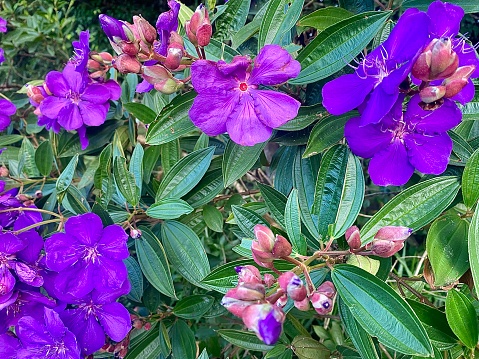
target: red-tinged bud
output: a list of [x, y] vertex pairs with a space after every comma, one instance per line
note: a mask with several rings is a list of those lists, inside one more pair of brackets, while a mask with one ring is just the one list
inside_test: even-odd
[[120, 72], [125, 74], [126, 73], [140, 73], [142, 68], [142, 66], [140, 62], [134, 57], [130, 56], [126, 54], [122, 54], [116, 58], [113, 62], [113, 66]]
[[209, 15], [206, 7], [202, 4], [200, 4], [191, 18], [185, 25], [187, 35], [189, 39], [195, 46], [199, 46], [203, 47], [208, 45], [210, 41], [212, 34], [212, 27], [209, 19]]
[[176, 92], [184, 86], [184, 85], [185, 84], [180, 81], [173, 79], [168, 79], [154, 84], [154, 88], [158, 91], [164, 94], [168, 95]]
[[379, 240], [404, 241], [410, 236], [413, 231], [413, 229], [407, 227], [401, 226], [385, 226], [378, 230], [378, 231], [374, 237], [374, 239]]
[[175, 70], [180, 66], [184, 51], [182, 45], [177, 43], [173, 43], [168, 46], [166, 58], [164, 62], [164, 66], [168, 68], [168, 69]]
[[42, 91], [42, 88], [40, 87], [28, 85], [24, 85], [27, 87], [27, 95], [31, 100], [37, 104], [40, 104], [44, 99], [44, 95], [46, 91]]
[[110, 53], [106, 52], [100, 52], [99, 54], [101, 57], [103, 61], [104, 62], [109, 63], [113, 60], [113, 56]]
[[404, 244], [404, 242], [396, 242], [385, 240], [374, 240], [372, 243], [371, 250], [371, 254], [381, 257], [385, 258], [389, 257], [393, 255], [403, 248]]
[[244, 283], [257, 283], [261, 284], [262, 280], [261, 275], [259, 271], [255, 266], [251, 265], [246, 265], [244, 266], [239, 266], [235, 267], [235, 270], [238, 274], [238, 282], [239, 284]]
[[316, 292], [319, 292], [323, 294], [332, 299], [333, 299], [336, 294], [336, 290], [333, 283], [330, 281], [324, 281], [316, 290]]
[[310, 296], [310, 300], [313, 307], [318, 314], [323, 315], [329, 314], [332, 311], [333, 307], [333, 300], [324, 294], [316, 291]]
[[457, 69], [455, 73], [448, 78], [443, 81], [442, 85], [444, 85], [446, 89], [445, 98], [449, 98], [454, 96], [460, 92], [467, 84], [471, 75], [475, 70], [475, 65], [470, 65], [468, 66], [464, 66]]
[[255, 301], [264, 299], [265, 295], [265, 288], [263, 284], [259, 283], [241, 283], [236, 287], [229, 290], [224, 296], [244, 301]]
[[288, 296], [292, 298], [295, 301], [302, 301], [307, 295], [307, 291], [300, 277], [292, 272], [286, 272], [279, 276], [278, 281], [279, 286], [286, 292]]
[[432, 56], [431, 54], [430, 80], [445, 78], [449, 76], [455, 72], [457, 68], [459, 63], [459, 59], [456, 53], [452, 48], [452, 41], [448, 38], [434, 39], [431, 50]]
[[103, 69], [103, 65], [99, 62], [95, 60], [91, 59], [89, 59], [87, 63], [87, 67], [89, 71], [89, 72], [93, 72], [98, 71], [102, 69]]
[[285, 294], [280, 297], [279, 297], [275, 303], [275, 305], [276, 305], [280, 307], [284, 307], [287, 303], [288, 302], [288, 298], [287, 294]]
[[122, 41], [117, 44], [120, 49], [123, 53], [131, 56], [135, 56], [138, 54], [140, 47], [138, 42], [136, 41]]
[[294, 301], [294, 305], [298, 310], [303, 311], [308, 311], [310, 308], [310, 299], [307, 297], [306, 296], [303, 300], [299, 301]]
[[38, 191], [35, 191], [34, 195], [36, 199], [39, 199], [43, 197], [43, 192], [40, 190], [36, 190]]
[[420, 91], [419, 95], [421, 99], [424, 103], [431, 103], [443, 98], [446, 92], [446, 87], [444, 86], [429, 86], [427, 87], [426, 87]]
[[132, 326], [136, 329], [141, 329], [143, 327], [143, 323], [140, 319], [136, 319], [132, 321]]
[[142, 232], [138, 229], [131, 229], [130, 232], [130, 237], [134, 239], [137, 239], [141, 237], [142, 236]]
[[182, 37], [175, 31], [171, 31], [170, 34], [169, 44], [178, 44], [182, 46], [184, 46], [184, 41]]
[[351, 250], [356, 250], [362, 247], [361, 242], [359, 229], [357, 226], [353, 226], [349, 228], [348, 228], [345, 233], [345, 238]]
[[19, 201], [24, 202], [32, 200], [30, 199], [32, 198], [24, 194], [19, 194], [16, 197]]
[[264, 282], [267, 287], [270, 287], [276, 283], [276, 278], [271, 274], [268, 273], [264, 274]]
[[412, 75], [417, 78], [423, 81], [429, 81], [429, 78], [431, 62], [432, 53], [429, 49], [420, 54], [413, 66], [412, 69]]
[[4, 167], [6, 166], [1, 166], [0, 169], [0, 176], [3, 177], [7, 177], [9, 176], [9, 172], [8, 168]]
[[388, 226], [380, 229], [377, 233], [370, 247], [371, 253], [380, 257], [386, 258], [393, 255], [403, 248], [405, 240], [407, 239], [413, 230], [407, 227], [397, 226]]
[[151, 329], [151, 324], [152, 323], [148, 322], [144, 324], [143, 328], [146, 332], [147, 331]]
[[155, 28], [146, 20], [143, 17], [139, 16], [133, 16], [133, 20], [134, 24], [135, 25], [141, 40], [150, 45], [157, 39], [157, 32]]
[[267, 303], [263, 304], [257, 304], [251, 305], [246, 308], [242, 317], [243, 321], [247, 328], [255, 332], [258, 338], [268, 345], [271, 345], [277, 342], [282, 331], [282, 325], [285, 319], [285, 314], [280, 307]]
[[273, 260], [288, 256], [291, 254], [292, 250], [291, 244], [283, 236], [279, 235], [274, 236], [273, 232], [266, 226], [258, 224], [254, 227], [255, 237], [256, 237], [252, 244], [251, 248], [254, 261], [262, 266], [271, 268]]

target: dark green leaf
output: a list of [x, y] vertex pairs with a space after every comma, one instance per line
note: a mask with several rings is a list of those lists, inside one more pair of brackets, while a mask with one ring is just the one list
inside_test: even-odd
[[469, 229], [468, 238], [468, 250], [469, 256], [470, 266], [475, 287], [476, 294], [479, 295], [479, 211], [476, 209], [472, 218]]
[[227, 145], [223, 159], [223, 172], [224, 186], [228, 187], [245, 174], [255, 164], [264, 148], [267, 143], [260, 143], [250, 147], [246, 146], [241, 146], [230, 140]]
[[222, 170], [220, 169], [216, 169], [206, 172], [206, 173], [201, 180], [188, 194], [183, 197], [192, 207], [196, 208], [200, 207], [214, 199], [216, 195], [218, 195], [224, 187], [223, 183]]
[[35, 149], [29, 139], [25, 137], [22, 142], [18, 156], [18, 170], [19, 174], [24, 173], [29, 177], [40, 177], [40, 172], [39, 172], [35, 162]]
[[191, 212], [195, 209], [186, 202], [184, 200], [172, 198], [166, 198], [160, 200], [156, 202], [147, 209], [146, 214], [152, 218], [163, 219], [174, 219], [178, 218], [183, 215]]
[[306, 255], [307, 247], [306, 241], [301, 232], [301, 217], [298, 199], [298, 193], [297, 189], [293, 189], [291, 192], [286, 204], [284, 217], [285, 219], [285, 228], [294, 251], [302, 255]]
[[52, 168], [54, 157], [53, 151], [50, 142], [48, 140], [41, 143], [38, 147], [35, 152], [35, 162], [38, 169], [43, 176], [49, 176]]
[[60, 195], [67, 190], [73, 179], [74, 174], [75, 172], [79, 157], [78, 155], [75, 155], [70, 161], [66, 168], [63, 171], [58, 178], [56, 184], [56, 190], [58, 195]]
[[354, 15], [349, 11], [339, 7], [327, 7], [315, 11], [301, 18], [298, 22], [298, 26], [306, 26], [315, 28], [321, 31], [325, 30], [326, 28], [335, 24], [342, 20], [343, 20]]
[[150, 146], [145, 150], [143, 158], [143, 181], [148, 184], [150, 182], [150, 178], [153, 171], [160, 156], [160, 150], [161, 146]]
[[464, 203], [467, 207], [472, 208], [479, 198], [479, 149], [477, 149], [472, 155], [467, 162], [463, 173], [462, 180], [462, 191]]
[[421, 182], [403, 191], [388, 202], [365, 224], [361, 230], [361, 239], [363, 244], [371, 242], [374, 236], [380, 228], [391, 225], [400, 226], [406, 226], [416, 230], [424, 226], [433, 220], [448, 207], [455, 197], [460, 187], [460, 183], [458, 178], [454, 176], [443, 176]]
[[368, 334], [377, 337], [380, 342], [392, 349], [405, 354], [424, 356], [430, 356], [432, 352], [432, 347], [425, 330], [416, 315], [403, 299], [389, 286], [374, 276], [359, 268], [343, 264], [335, 266], [332, 272], [332, 278], [339, 295], [351, 312], [354, 318]]
[[131, 103], [127, 103], [123, 104], [123, 105], [127, 111], [128, 111], [136, 118], [140, 121], [146, 124], [149, 124], [156, 120], [157, 114], [151, 109], [143, 104], [134, 102], [129, 102]]
[[284, 214], [286, 206], [287, 201], [287, 197], [283, 194], [270, 186], [258, 182], [258, 186], [261, 192], [261, 194], [269, 211], [270, 211], [273, 217], [279, 224], [285, 228], [285, 223]]
[[128, 279], [131, 285], [130, 291], [127, 295], [128, 298], [136, 302], [141, 303], [141, 299], [143, 295], [143, 277], [141, 269], [139, 265], [135, 259], [130, 256], [124, 260], [128, 273]]
[[23, 136], [21, 135], [1, 135], [0, 138], [0, 146], [2, 147], [19, 142], [19, 141], [23, 140]]
[[301, 106], [296, 117], [278, 128], [279, 130], [288, 131], [298, 131], [304, 129], [309, 126], [314, 122], [318, 120], [323, 120], [329, 116], [328, 112], [327, 112], [323, 106], [319, 105], [315, 105], [313, 106]]
[[173, 311], [175, 315], [184, 319], [197, 319], [201, 317], [210, 310], [214, 302], [214, 298], [208, 295], [191, 295], [182, 299], [174, 306]]
[[239, 30], [244, 26], [249, 12], [251, 0], [230, 0], [226, 5], [226, 9], [217, 19], [215, 23], [216, 27], [215, 36], [214, 34], [215, 39], [219, 41], [223, 41], [231, 38], [232, 35]]
[[341, 7], [346, 9], [356, 14], [374, 10], [374, 1], [372, 0], [340, 0], [339, 2]]
[[330, 358], [330, 352], [328, 348], [322, 344], [308, 336], [296, 336], [291, 343], [291, 346], [294, 352], [298, 357], [300, 359], [326, 359]]
[[223, 216], [221, 212], [214, 206], [210, 205], [207, 205], [203, 207], [203, 218], [207, 226], [212, 230], [216, 232], [223, 232]]
[[181, 156], [181, 151], [179, 141], [178, 139], [160, 145], [161, 163], [164, 175], [166, 175], [176, 163], [180, 160]]
[[114, 158], [113, 165], [113, 176], [117, 187], [121, 194], [125, 197], [126, 201], [133, 206], [138, 205], [139, 201], [140, 193], [138, 188], [135, 182], [135, 177], [132, 173], [127, 170], [126, 163], [126, 158], [118, 156]]
[[468, 142], [457, 133], [451, 130], [447, 132], [453, 141], [453, 151], [452, 155], [450, 159], [450, 163], [456, 165], [460, 166], [464, 166], [468, 160], [474, 150]]
[[390, 15], [390, 11], [372, 12], [362, 13], [341, 21], [336, 24], [329, 27], [322, 32], [301, 51], [297, 59], [301, 64], [302, 69], [298, 77], [289, 81], [292, 84], [303, 84], [312, 83], [329, 76], [333, 74], [342, 68], [348, 63], [359, 53], [360, 53], [373, 38]]
[[220, 330], [217, 330], [217, 333], [223, 338], [232, 344], [236, 346], [240, 347], [244, 349], [258, 351], [267, 351], [273, 348], [273, 346], [266, 345], [259, 339], [257, 337], [254, 333], [245, 331], [228, 329], [224, 329]]
[[169, 333], [171, 338], [171, 342], [173, 357], [179, 359], [196, 359], [196, 347], [195, 336], [193, 332], [187, 324], [182, 320], [177, 320], [170, 329]]
[[144, 151], [142, 145], [139, 143], [137, 143], [134, 149], [130, 160], [129, 167], [129, 172], [133, 174], [135, 179], [135, 183], [138, 188], [140, 193], [142, 189], [143, 175], [143, 163]]
[[247, 238], [254, 238], [254, 225], [259, 224], [268, 225], [266, 221], [258, 214], [252, 210], [240, 206], [232, 205], [232, 211], [234, 215], [237, 224]]
[[472, 349], [478, 344], [478, 332], [477, 315], [473, 305], [466, 295], [454, 289], [448, 291], [446, 302], [446, 314], [447, 320], [452, 330], [466, 347]]
[[155, 328], [150, 330], [147, 335], [133, 348], [130, 349], [125, 359], [157, 359], [161, 352], [160, 342], [160, 338], [158, 334], [158, 330], [159, 329]]
[[68, 210], [75, 214], [81, 214], [86, 213], [91, 211], [90, 206], [85, 198], [81, 192], [74, 186], [69, 186], [63, 199], [62, 205]]

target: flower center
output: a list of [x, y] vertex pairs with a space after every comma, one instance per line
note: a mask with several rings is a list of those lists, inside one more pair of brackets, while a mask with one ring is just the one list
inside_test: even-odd
[[7, 294], [8, 293], [7, 290], [7, 286], [5, 284], [1, 283], [0, 284], [0, 295], [2, 295], [2, 296]]
[[80, 99], [80, 94], [72, 91], [71, 89], [67, 94], [66, 97], [68, 99], [70, 99], [72, 103], [77, 104], [79, 103]]
[[101, 255], [98, 251], [98, 250], [95, 245], [95, 247], [85, 247], [84, 252], [83, 258], [85, 261], [95, 263], [95, 262]]
[[247, 91], [248, 87], [247, 83], [243, 82], [241, 84], [240, 82], [239, 89], [244, 92]]

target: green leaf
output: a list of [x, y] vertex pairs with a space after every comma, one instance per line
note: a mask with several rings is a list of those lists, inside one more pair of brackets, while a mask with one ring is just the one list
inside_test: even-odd
[[298, 357], [300, 359], [326, 359], [330, 358], [330, 352], [328, 348], [322, 344], [308, 336], [296, 336], [291, 343], [291, 346], [294, 352]]
[[160, 150], [161, 146], [150, 146], [144, 151], [143, 162], [143, 181], [148, 184], [150, 182], [150, 178], [153, 171], [159, 158], [160, 154]]
[[188, 194], [183, 197], [192, 207], [196, 208], [200, 207], [214, 199], [217, 194], [219, 194], [224, 187], [223, 183], [222, 170], [220, 169], [214, 169], [216, 170], [207, 171], [206, 173], [200, 181]]
[[280, 44], [282, 38], [295, 24], [301, 13], [304, 2], [304, 0], [271, 0], [269, 3], [265, 14], [260, 24], [258, 40], [258, 49], [268, 44]]
[[2, 147], [19, 142], [19, 141], [23, 140], [23, 136], [21, 135], [1, 135], [0, 138], [0, 146]]
[[289, 81], [292, 84], [303, 84], [312, 83], [329, 76], [341, 69], [365, 48], [391, 14], [390, 10], [381, 12], [370, 12], [362, 13], [341, 21], [327, 28], [322, 32], [302, 50], [296, 60], [300, 62], [302, 69], [298, 77]]
[[307, 147], [302, 157], [306, 158], [322, 152], [341, 140], [344, 136], [344, 127], [347, 121], [358, 113], [350, 112], [341, 116], [335, 116], [327, 117], [318, 122], [313, 128], [309, 137]]
[[201, 287], [201, 281], [210, 271], [208, 259], [205, 250], [199, 237], [187, 225], [174, 221], [165, 221], [161, 228], [162, 238], [165, 248], [167, 254], [173, 267], [186, 279], [193, 284]]
[[143, 275], [140, 267], [137, 261], [131, 256], [124, 260], [128, 273], [128, 279], [131, 285], [130, 292], [126, 295], [129, 299], [139, 303], [141, 303], [141, 299], [143, 294]]
[[138, 257], [138, 261], [142, 271], [149, 283], [161, 293], [173, 298], [177, 298], [174, 287], [166, 254], [161, 243], [155, 235], [146, 227], [140, 227], [142, 234], [141, 238], [135, 240], [135, 247]]
[[135, 183], [139, 190], [140, 195], [142, 190], [143, 174], [143, 165], [144, 151], [142, 145], [139, 143], [137, 143], [133, 151], [132, 155], [130, 159], [129, 168], [129, 172], [132, 173], [135, 179]]
[[346, 305], [355, 319], [368, 334], [377, 337], [379, 341], [388, 347], [401, 353], [413, 355], [428, 356], [432, 355], [432, 347], [425, 330], [418, 318], [406, 302], [390, 287], [376, 277], [359, 268], [343, 264], [335, 266], [331, 276], [340, 297]]
[[245, 331], [228, 329], [220, 329], [222, 330], [217, 330], [217, 334], [232, 344], [236, 346], [240, 347], [244, 349], [258, 351], [267, 351], [273, 348], [273, 346], [266, 345], [259, 339], [257, 337], [254, 333]]
[[352, 12], [356, 14], [363, 13], [367, 11], [370, 11], [374, 10], [374, 1], [372, 0], [339, 0], [339, 5], [343, 8]]
[[[202, 352], [198, 358], [199, 359], [209, 359], [209, 356], [207, 352], [206, 347]], [[214, 1], [216, 0], [212, 0]]]
[[287, 200], [288, 200], [286, 196], [272, 187], [258, 182], [258, 186], [260, 190], [262, 196], [268, 209], [271, 213], [274, 219], [285, 229], [285, 221], [284, 214], [286, 207]]
[[178, 139], [160, 145], [161, 163], [164, 175], [166, 175], [176, 163], [180, 160], [181, 156], [181, 151], [179, 141]]
[[41, 143], [38, 147], [35, 152], [35, 162], [38, 169], [43, 176], [49, 176], [52, 168], [54, 157], [53, 151], [50, 142], [48, 140]]
[[230, 140], [227, 145], [225, 151], [223, 158], [223, 163], [222, 167], [224, 184], [225, 188], [229, 186], [244, 175], [255, 164], [264, 148], [267, 143], [259, 143], [253, 146], [241, 146]]
[[152, 218], [163, 219], [175, 219], [185, 214], [191, 213], [195, 209], [186, 202], [184, 200], [172, 198], [166, 198], [156, 202], [147, 209], [146, 214]]
[[261, 24], [261, 20], [257, 19], [255, 19], [244, 26], [237, 32], [232, 36], [231, 42], [231, 46], [233, 49], [237, 49], [238, 47], [249, 39], [253, 37], [259, 30]]
[[255, 238], [254, 231], [254, 225], [259, 224], [268, 225], [268, 223], [258, 214], [252, 210], [240, 206], [232, 205], [232, 211], [235, 217], [236, 223], [247, 238]]
[[298, 22], [298, 26], [306, 26], [315, 28], [322, 31], [331, 26], [354, 15], [349, 11], [339, 7], [327, 7], [322, 9], [317, 10], [301, 18]]
[[[404, 8], [417, 8], [420, 10], [426, 11], [428, 7], [434, 0], [406, 0], [400, 5]], [[474, 13], [479, 12], [479, 4], [472, 2], [469, 0], [450, 0], [449, 3], [455, 4], [460, 6], [464, 9], [465, 13]]]
[[368, 359], [378, 359], [380, 358], [377, 352], [373, 341], [371, 336], [365, 331], [355, 319], [348, 307], [345, 304], [343, 300], [338, 300], [338, 307], [340, 316], [346, 330], [346, 331], [354, 345], [360, 354], [361, 358]]
[[62, 205], [68, 210], [75, 214], [81, 214], [86, 213], [91, 211], [90, 206], [85, 198], [81, 192], [74, 186], [68, 186], [67, 190], [63, 199]]
[[39, 172], [35, 162], [35, 149], [29, 139], [25, 137], [22, 142], [18, 156], [18, 170], [19, 174], [25, 172], [28, 177], [40, 177], [40, 172]]
[[134, 206], [138, 205], [139, 201], [140, 193], [138, 188], [135, 182], [135, 177], [132, 173], [127, 170], [126, 163], [126, 159], [120, 156], [116, 156], [113, 161], [113, 176], [117, 187], [120, 192], [124, 197], [128, 203]]
[[223, 231], [223, 216], [221, 212], [214, 206], [210, 205], [207, 205], [203, 207], [203, 218], [207, 226], [212, 230], [216, 232], [222, 233]]
[[157, 145], [169, 142], [182, 136], [192, 131], [196, 128], [188, 117], [188, 112], [196, 95], [195, 91], [192, 91], [185, 94], [177, 96], [173, 99], [169, 105], [165, 106], [158, 116], [157, 120], [151, 123], [146, 136], [146, 143], [152, 145]]
[[123, 104], [123, 107], [142, 123], [149, 124], [156, 120], [157, 115], [156, 114], [153, 110], [146, 106], [140, 103], [132, 102], [128, 103]]
[[64, 192], [67, 190], [73, 179], [74, 174], [75, 172], [79, 157], [78, 155], [75, 155], [70, 161], [66, 168], [63, 171], [58, 178], [56, 182], [56, 189], [57, 193], [59, 196]]
[[443, 176], [424, 181], [408, 188], [393, 198], [388, 202], [365, 224], [361, 230], [361, 238], [363, 245], [371, 242], [374, 236], [381, 227], [388, 226], [406, 226], [413, 229], [414, 231], [428, 224], [447, 208], [454, 199], [460, 187], [459, 177], [451, 176]]
[[307, 247], [306, 241], [301, 232], [301, 217], [298, 199], [298, 193], [297, 189], [293, 189], [290, 194], [287, 201], [285, 208], [285, 212], [284, 216], [285, 220], [285, 228], [294, 251], [302, 255], [306, 255]]
[[217, 19], [215, 23], [216, 29], [214, 36], [215, 40], [222, 41], [227, 40], [231, 38], [233, 34], [239, 30], [245, 25], [249, 11], [250, 7], [251, 0], [230, 0], [226, 5], [226, 9]]
[[460, 218], [455, 212], [451, 212], [435, 220], [432, 224], [427, 234], [426, 245], [428, 256], [434, 275], [434, 284], [439, 287], [450, 285], [460, 278], [466, 271], [469, 267], [468, 254], [468, 246], [467, 239], [469, 227], [469, 223], [465, 220]]
[[191, 295], [184, 298], [177, 302], [173, 309], [173, 312], [175, 315], [184, 319], [197, 319], [202, 317], [205, 313], [209, 311], [212, 306], [214, 302], [214, 297], [207, 295]]
[[479, 295], [479, 212], [477, 209], [473, 215], [470, 225], [468, 235], [468, 249], [470, 266], [473, 279], [475, 287], [476, 294]]
[[129, 350], [127, 355], [124, 359], [158, 359], [158, 357], [161, 353], [161, 342], [157, 327], [150, 330], [144, 338], [134, 347]]
[[467, 162], [462, 176], [462, 191], [464, 204], [469, 208], [472, 208], [479, 198], [479, 149], [477, 149], [472, 155]]
[[171, 345], [174, 358], [189, 359], [196, 359], [196, 347], [195, 336], [193, 332], [187, 324], [182, 320], [177, 320], [170, 329], [169, 333], [171, 338]]
[[214, 147], [209, 147], [191, 153], [176, 163], [162, 180], [156, 194], [156, 200], [174, 197], [179, 198], [186, 194], [197, 185], [207, 170], [211, 162], [214, 152]]
[[452, 130], [447, 132], [453, 141], [453, 148], [452, 155], [450, 159], [450, 163], [459, 166], [464, 166], [470, 157], [474, 150], [471, 146], [462, 136]]
[[298, 131], [304, 129], [309, 126], [314, 122], [318, 120], [323, 120], [329, 116], [328, 112], [327, 112], [323, 106], [319, 105], [315, 105], [313, 106], [301, 106], [296, 117], [278, 128], [279, 130], [288, 131]]
[[447, 320], [452, 330], [466, 347], [472, 349], [477, 345], [479, 333], [478, 335], [477, 315], [473, 305], [466, 295], [454, 289], [450, 289], [447, 294], [445, 308]]

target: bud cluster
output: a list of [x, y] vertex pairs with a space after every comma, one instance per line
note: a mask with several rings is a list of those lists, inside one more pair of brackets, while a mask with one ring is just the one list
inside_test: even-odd
[[266, 268], [273, 268], [273, 260], [288, 256], [292, 253], [292, 249], [291, 245], [286, 238], [280, 235], [275, 236], [271, 229], [263, 225], [259, 224], [254, 227], [255, 238], [251, 247], [254, 261], [259, 265]]

